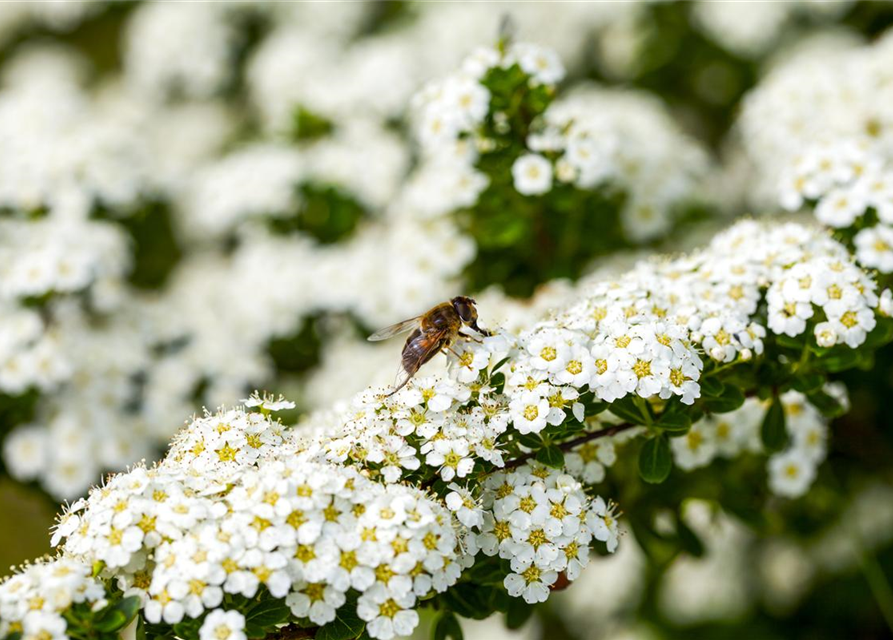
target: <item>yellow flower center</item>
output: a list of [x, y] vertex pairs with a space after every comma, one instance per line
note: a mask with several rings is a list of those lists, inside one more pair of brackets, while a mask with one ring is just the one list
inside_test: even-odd
[[642, 360], [637, 360], [633, 367], [633, 371], [640, 379], [651, 375], [651, 362]]
[[843, 314], [840, 320], [841, 324], [848, 328], [853, 328], [858, 324], [858, 320], [854, 311], [848, 311]]
[[541, 570], [534, 565], [532, 565], [521, 574], [521, 575], [525, 580], [528, 585], [532, 583], [540, 580], [541, 574]]
[[382, 617], [392, 618], [403, 609], [392, 599], [389, 599], [380, 605], [379, 612]]

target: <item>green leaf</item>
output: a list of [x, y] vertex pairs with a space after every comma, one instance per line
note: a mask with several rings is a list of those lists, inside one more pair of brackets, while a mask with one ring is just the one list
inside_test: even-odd
[[505, 616], [505, 623], [508, 628], [514, 630], [520, 629], [530, 619], [534, 612], [534, 606], [528, 604], [521, 598], [512, 598]]
[[832, 396], [820, 388], [807, 394], [808, 401], [826, 417], [831, 418], [839, 417], [845, 413], [845, 406]]
[[776, 344], [781, 347], [791, 349], [802, 350], [804, 346], [803, 336], [796, 336], [792, 337], [785, 334], [779, 334], [775, 336]]
[[453, 613], [449, 612], [442, 612], [437, 618], [433, 626], [432, 633], [433, 640], [445, 640], [450, 637], [453, 640], [463, 640], [463, 633], [459, 621]]
[[673, 432], [674, 435], [679, 434], [683, 434], [689, 431], [692, 423], [690, 416], [680, 411], [670, 411], [662, 414], [656, 424], [657, 427], [669, 432]]
[[314, 140], [327, 135], [332, 131], [333, 127], [332, 123], [328, 120], [321, 116], [308, 110], [301, 105], [293, 112], [293, 126], [294, 138], [299, 141], [305, 141]]
[[730, 385], [725, 385], [721, 396], [709, 398], [705, 398], [703, 403], [706, 410], [712, 413], [725, 413], [733, 411], [741, 407], [745, 401], [745, 397], [742, 391], [737, 387]]
[[453, 586], [440, 596], [447, 608], [463, 617], [477, 619], [486, 619], [492, 612], [489, 604], [496, 588], [486, 586], [461, 583]]
[[668, 476], [672, 468], [672, 457], [668, 441], [665, 434], [648, 440], [641, 447], [638, 463], [640, 476], [647, 482], [654, 484], [663, 482]]
[[779, 398], [775, 397], [765, 415], [761, 427], [761, 438], [765, 449], [769, 452], [776, 452], [782, 450], [787, 442], [788, 436], [785, 424], [785, 417], [784, 408]]
[[824, 355], [815, 360], [825, 371], [833, 373], [839, 372], [856, 367], [860, 362], [862, 356], [860, 352], [847, 346], [840, 345], [831, 349]]
[[491, 376], [489, 383], [494, 389], [496, 393], [502, 393], [506, 382], [505, 376], [503, 372], [499, 372]]
[[791, 385], [793, 389], [802, 393], [807, 394], [821, 387], [824, 382], [825, 378], [823, 375], [816, 373], [810, 374], [801, 374], [796, 376], [792, 381]]
[[893, 319], [887, 318], [879, 318], [876, 327], [868, 334], [865, 342], [861, 345], [860, 349], [875, 349], [884, 346], [893, 340]]
[[365, 622], [356, 614], [356, 603], [357, 597], [351, 593], [348, 597], [344, 605], [337, 610], [335, 619], [318, 629], [315, 636], [316, 640], [351, 640], [360, 636], [363, 632], [365, 628]]
[[546, 447], [540, 449], [537, 453], [535, 459], [539, 462], [545, 465], [553, 468], [560, 469], [564, 467], [564, 455], [561, 449], [554, 444], [551, 444]]
[[184, 618], [184, 620], [172, 626], [173, 628], [175, 635], [183, 640], [197, 640], [199, 637], [199, 631], [201, 624], [201, 618], [194, 619], [188, 618]]
[[608, 410], [617, 417], [632, 424], [639, 425], [645, 424], [645, 421], [639, 408], [632, 397], [628, 396], [614, 402], [609, 405]]
[[140, 600], [138, 596], [130, 596], [104, 608], [97, 615], [93, 624], [93, 628], [101, 633], [109, 633], [121, 630], [129, 624], [135, 617], [140, 607]]
[[703, 397], [717, 397], [722, 395], [724, 390], [725, 385], [714, 376], [708, 375], [698, 380]]
[[543, 445], [543, 439], [536, 433], [531, 433], [527, 434], [520, 434], [516, 435], [516, 439], [519, 444], [533, 450], [541, 448]]
[[249, 624], [266, 629], [286, 622], [290, 616], [290, 608], [285, 604], [284, 600], [271, 597], [268, 599], [264, 599], [251, 607], [245, 614], [247, 624]]
[[703, 543], [698, 535], [680, 518], [677, 521], [677, 535], [681, 548], [693, 557], [699, 558], [703, 556], [705, 551]]

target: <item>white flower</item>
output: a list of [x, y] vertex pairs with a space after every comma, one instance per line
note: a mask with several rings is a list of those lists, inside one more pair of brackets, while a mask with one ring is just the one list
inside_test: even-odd
[[538, 154], [525, 154], [516, 159], [512, 167], [512, 173], [515, 189], [520, 193], [527, 196], [540, 195], [549, 191], [552, 186], [552, 165], [546, 158]]
[[415, 611], [410, 609], [415, 603], [415, 597], [411, 592], [403, 594], [392, 594], [382, 584], [377, 584], [358, 598], [357, 613], [359, 617], [367, 622], [366, 629], [370, 636], [382, 640], [389, 640], [396, 636], [409, 636], [418, 624], [419, 618]]
[[515, 46], [511, 52], [518, 56], [518, 62], [520, 67], [537, 81], [543, 84], [555, 84], [563, 79], [565, 71], [560, 59], [554, 50], [530, 44], [523, 43]]
[[225, 611], [222, 609], [215, 609], [205, 618], [199, 631], [200, 640], [246, 640], [245, 630], [245, 618], [240, 612], [235, 610]]
[[261, 409], [273, 412], [292, 409], [296, 406], [295, 403], [286, 399], [281, 395], [276, 399], [271, 395], [264, 393], [262, 397], [256, 390], [249, 398], [242, 401], [244, 405], [249, 408], [260, 407]]
[[521, 434], [538, 433], [544, 429], [548, 423], [552, 409], [548, 400], [535, 391], [528, 391], [511, 401], [509, 407], [514, 428]]
[[323, 583], [306, 583], [302, 586], [297, 586], [286, 598], [286, 603], [297, 618], [309, 618], [314, 624], [322, 626], [334, 620], [336, 616], [336, 611], [345, 601], [345, 593]]
[[469, 455], [469, 447], [467, 442], [463, 440], [436, 440], [434, 444], [433, 450], [426, 455], [426, 464], [440, 468], [440, 474], [444, 481], [449, 481], [456, 477], [463, 478], [471, 472], [474, 466], [474, 461]]
[[879, 224], [874, 227], [863, 229], [857, 233], [854, 239], [857, 258], [864, 266], [877, 269], [882, 273], [893, 273], [893, 228]]
[[469, 491], [453, 483], [447, 486], [451, 491], [445, 496], [445, 502], [448, 508], [455, 513], [460, 522], [467, 527], [471, 528], [475, 527], [480, 528], [483, 523], [483, 516], [482, 511], [479, 507]]
[[816, 474], [815, 462], [811, 461], [804, 453], [796, 449], [792, 449], [784, 453], [773, 456], [768, 462], [770, 489], [775, 493], [782, 496], [793, 498], [803, 495], [812, 483]]
[[533, 604], [546, 601], [550, 592], [549, 587], [557, 581], [558, 573], [553, 570], [542, 570], [535, 564], [529, 563], [513, 563], [512, 569], [513, 573], [508, 574], [504, 580], [504, 585], [509, 595], [513, 597], [522, 597], [529, 604]]
[[670, 440], [672, 451], [674, 455], [674, 460], [677, 466], [685, 470], [690, 470], [707, 465], [716, 455], [717, 449], [706, 423], [702, 420], [692, 425], [687, 434]]
[[34, 479], [43, 471], [50, 458], [50, 443], [46, 429], [36, 426], [23, 426], [17, 428], [7, 436], [3, 443], [3, 457], [10, 474], [18, 480], [27, 481]]
[[816, 208], [816, 217], [822, 222], [836, 228], [850, 227], [865, 211], [868, 204], [864, 191], [850, 188], [848, 189], [835, 189], [822, 198]]

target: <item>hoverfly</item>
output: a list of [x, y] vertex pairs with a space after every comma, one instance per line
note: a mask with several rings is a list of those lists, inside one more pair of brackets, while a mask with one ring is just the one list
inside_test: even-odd
[[408, 383], [421, 367], [440, 352], [452, 351], [451, 346], [456, 339], [461, 336], [467, 339], [475, 339], [459, 332], [462, 327], [467, 326], [483, 336], [490, 336], [490, 332], [479, 327], [477, 323], [478, 315], [474, 299], [464, 296], [457, 296], [432, 308], [425, 313], [384, 328], [369, 336], [368, 341], [380, 341], [408, 331], [413, 331], [406, 341], [402, 351], [402, 368], [407, 377], [387, 396], [393, 395]]

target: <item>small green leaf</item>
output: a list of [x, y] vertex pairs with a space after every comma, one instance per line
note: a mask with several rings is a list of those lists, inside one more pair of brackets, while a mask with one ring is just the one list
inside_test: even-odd
[[702, 378], [698, 381], [703, 396], [708, 397], [717, 397], [722, 395], [724, 388], [724, 384], [715, 377], [709, 375]]
[[101, 633], [108, 633], [118, 631], [127, 626], [133, 619], [136, 615], [140, 607], [140, 600], [138, 596], [130, 596], [104, 608], [97, 615], [93, 624], [93, 628]]
[[733, 411], [741, 407], [745, 400], [743, 392], [737, 387], [730, 385], [725, 385], [722, 395], [717, 397], [704, 399], [704, 406], [707, 411], [713, 413], [725, 413]]
[[246, 622], [265, 629], [284, 623], [290, 618], [290, 610], [283, 599], [271, 598], [263, 600], [252, 606], [245, 614]]
[[680, 518], [677, 521], [677, 535], [679, 542], [681, 548], [693, 557], [699, 558], [703, 556], [705, 550], [703, 543], [698, 535]]
[[627, 396], [614, 402], [609, 405], [608, 410], [617, 417], [632, 424], [639, 425], [646, 424], [640, 408], [636, 404], [632, 397]]
[[668, 476], [672, 467], [672, 457], [667, 437], [662, 435], [647, 440], [641, 448], [638, 462], [640, 476], [647, 482], [654, 484], [663, 482]]
[[438, 616], [433, 626], [432, 633], [433, 640], [445, 640], [450, 637], [453, 640], [463, 640], [463, 636], [462, 629], [458, 620], [452, 612], [445, 611]]
[[499, 589], [487, 586], [459, 583], [449, 589], [440, 596], [447, 608], [464, 617], [476, 619], [484, 619], [493, 613], [488, 603], [492, 600], [494, 590], [498, 591]]
[[531, 433], [527, 434], [520, 434], [516, 436], [517, 442], [521, 445], [530, 449], [538, 449], [543, 446], [542, 438], [536, 433]]
[[761, 426], [761, 438], [765, 449], [769, 452], [776, 452], [782, 450], [786, 444], [788, 435], [785, 424], [785, 417], [784, 408], [779, 398], [776, 397], [772, 402], [766, 413]]
[[316, 640], [351, 640], [360, 636], [363, 632], [365, 628], [365, 622], [356, 614], [356, 603], [357, 597], [354, 595], [349, 595], [345, 604], [337, 610], [335, 619], [318, 629], [315, 636]]
[[861, 345], [860, 349], [875, 349], [884, 346], [893, 340], [893, 319], [889, 318], [879, 318], [876, 326], [868, 335], [865, 342]]
[[862, 355], [860, 351], [841, 345], [831, 349], [824, 355], [815, 360], [825, 371], [833, 373], [839, 372], [856, 367], [860, 362]]
[[831, 418], [839, 417], [845, 413], [845, 406], [835, 398], [820, 388], [807, 394], [808, 401], [826, 417]]
[[793, 389], [802, 393], [806, 394], [820, 388], [824, 382], [825, 377], [817, 373], [813, 373], [811, 374], [801, 374], [796, 376], [791, 383]]
[[673, 411], [662, 414], [655, 425], [668, 432], [679, 433], [683, 434], [689, 431], [692, 423], [690, 417], [686, 414], [679, 411]]
[[184, 640], [197, 640], [199, 637], [199, 630], [201, 623], [201, 619], [184, 618], [184, 620], [172, 626], [176, 636]]
[[512, 598], [505, 616], [505, 623], [508, 628], [514, 630], [520, 629], [530, 619], [534, 612], [534, 606], [528, 604], [521, 598]]
[[804, 341], [802, 336], [796, 336], [792, 337], [785, 334], [779, 334], [775, 336], [776, 344], [781, 347], [791, 349], [802, 350], [804, 346]]
[[491, 376], [489, 383], [489, 385], [493, 387], [496, 393], [502, 393], [506, 382], [505, 376], [503, 372], [499, 372]]
[[560, 469], [564, 467], [564, 455], [561, 449], [554, 444], [551, 444], [546, 447], [540, 449], [536, 455], [536, 460], [545, 465], [553, 468]]

